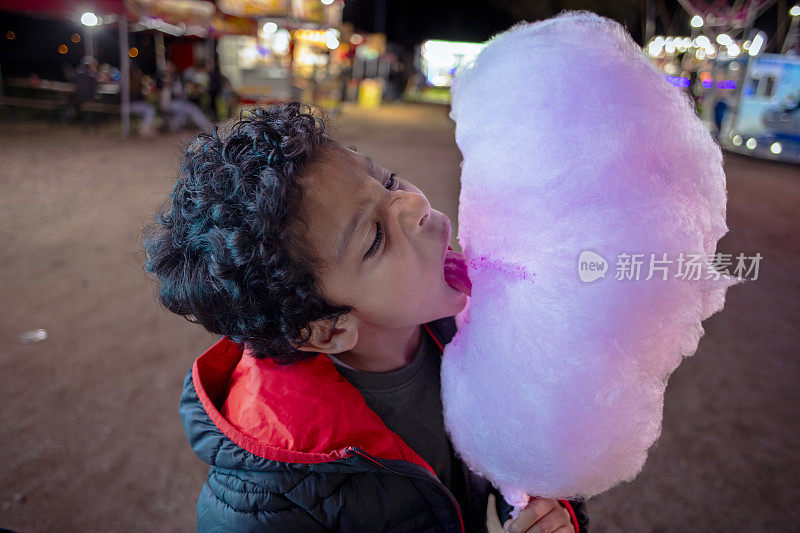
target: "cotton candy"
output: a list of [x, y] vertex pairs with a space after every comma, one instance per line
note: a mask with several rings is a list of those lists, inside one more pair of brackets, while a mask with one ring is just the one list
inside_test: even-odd
[[[668, 378], [683, 358], [693, 354], [704, 331], [700, 322], [723, 308], [726, 289], [739, 281], [728, 275], [712, 276], [717, 241], [727, 232], [725, 179], [720, 149], [697, 117], [688, 96], [668, 83], [618, 23], [587, 12], [565, 12], [555, 18], [516, 26], [492, 39], [471, 64], [461, 67], [453, 80], [451, 116], [456, 124], [456, 141], [463, 155], [458, 234], [472, 287], [467, 307], [457, 317], [458, 331], [443, 353], [441, 379], [445, 426], [455, 448], [470, 469], [490, 480], [512, 505], [525, 505], [528, 495], [560, 499], [592, 496], [633, 477], [642, 469], [649, 449], [660, 434], [665, 390]], [[643, 254], [640, 279], [616, 279], [617, 258], [622, 254]], [[581, 281], [577, 259], [586, 251], [590, 259], [605, 258], [608, 270], [595, 281]], [[704, 270], [698, 280], [679, 278], [677, 259], [695, 254]], [[650, 255], [674, 260], [664, 281], [659, 270], [648, 281]]]

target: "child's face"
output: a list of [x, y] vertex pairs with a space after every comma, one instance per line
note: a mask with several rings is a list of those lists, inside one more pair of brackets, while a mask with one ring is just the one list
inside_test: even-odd
[[[446, 215], [431, 208], [427, 198], [413, 185], [383, 168], [366, 156], [333, 143], [327, 143], [306, 170], [300, 183], [304, 193], [300, 215], [308, 224], [304, 239], [328, 266], [323, 272], [318, 272], [323, 296], [333, 305], [347, 305], [353, 307], [358, 321], [372, 328], [396, 329], [418, 325], [458, 313], [466, 305], [467, 295], [450, 287], [444, 277], [444, 259], [450, 236], [450, 223]], [[352, 222], [361, 205], [363, 214], [353, 230]]]

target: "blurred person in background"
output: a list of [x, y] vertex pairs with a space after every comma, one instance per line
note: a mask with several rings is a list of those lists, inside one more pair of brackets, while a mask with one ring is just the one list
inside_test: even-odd
[[233, 116], [234, 109], [238, 102], [238, 95], [234, 90], [232, 84], [228, 78], [222, 74], [218, 57], [216, 57], [208, 76], [208, 85], [207, 90], [209, 97], [209, 105], [214, 122], [219, 121], [219, 113], [217, 105], [219, 98], [222, 97], [222, 104], [224, 108], [225, 118], [229, 118]]
[[234, 89], [233, 85], [227, 77], [221, 74], [221, 93], [223, 105], [225, 106], [226, 118], [231, 118], [234, 114], [239, 102], [239, 95]]
[[62, 62], [61, 66], [62, 76], [65, 81], [69, 82], [73, 82], [75, 77], [75, 70], [72, 65], [66, 62]]
[[170, 132], [175, 132], [189, 121], [193, 122], [196, 127], [206, 131], [211, 131], [213, 124], [197, 105], [187, 100], [183, 84], [174, 64], [170, 60], [160, 79], [159, 105], [162, 111], [169, 115], [167, 121]]
[[800, 110], [800, 90], [792, 97], [791, 95], [785, 99], [783, 113], [793, 113], [796, 111]]
[[724, 94], [719, 97], [714, 107], [714, 121], [716, 130], [715, 133], [717, 137], [720, 135], [724, 119], [729, 107], [726, 96]]
[[388, 101], [400, 100], [404, 93], [409, 78], [404, 62], [395, 59], [391, 64], [387, 79]]
[[103, 63], [99, 68], [97, 72], [97, 79], [98, 83], [108, 83], [112, 82], [112, 70], [111, 66], [107, 63]]
[[98, 81], [97, 78], [97, 62], [92, 56], [85, 56], [78, 67], [75, 72], [74, 81], [75, 88], [73, 98], [73, 105], [77, 117], [87, 122], [93, 119], [93, 115], [86, 110], [86, 104], [93, 101], [96, 97]]
[[223, 77], [221, 73], [218, 61], [214, 61], [213, 66], [209, 74], [207, 88], [209, 99], [209, 105], [213, 121], [216, 122], [219, 120], [217, 106], [217, 99], [223, 88]]
[[156, 107], [147, 101], [144, 94], [144, 82], [145, 76], [141, 69], [136, 65], [132, 65], [130, 72], [130, 110], [131, 114], [139, 115], [142, 119], [138, 130], [140, 135], [146, 137], [150, 137], [155, 134], [154, 123], [156, 115]]
[[199, 107], [203, 107], [203, 98], [207, 92], [207, 88], [209, 83], [209, 74], [203, 61], [198, 61], [196, 65], [189, 66], [182, 74], [182, 79], [184, 84], [186, 97], [191, 102], [195, 104]]

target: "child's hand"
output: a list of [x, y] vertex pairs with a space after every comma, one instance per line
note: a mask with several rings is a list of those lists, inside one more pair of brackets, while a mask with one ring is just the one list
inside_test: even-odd
[[540, 498], [531, 498], [530, 502], [518, 515], [516, 519], [509, 519], [504, 524], [504, 531], [511, 533], [574, 533], [569, 512], [556, 500]]

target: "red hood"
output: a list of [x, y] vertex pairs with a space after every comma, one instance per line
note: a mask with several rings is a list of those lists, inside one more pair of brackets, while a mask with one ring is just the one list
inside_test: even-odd
[[[311, 359], [285, 366], [277, 365], [270, 359], [256, 359], [227, 337], [223, 338], [194, 361], [192, 372], [193, 384], [201, 403], [215, 425], [237, 445], [258, 456], [277, 461], [297, 463], [315, 463], [335, 461], [347, 456], [346, 447], [354, 446], [375, 457], [414, 462], [435, 474], [434, 470], [369, 408], [358, 390], [337, 372], [330, 358], [322, 353]], [[442, 344], [426, 323], [424, 327], [442, 351]]]

